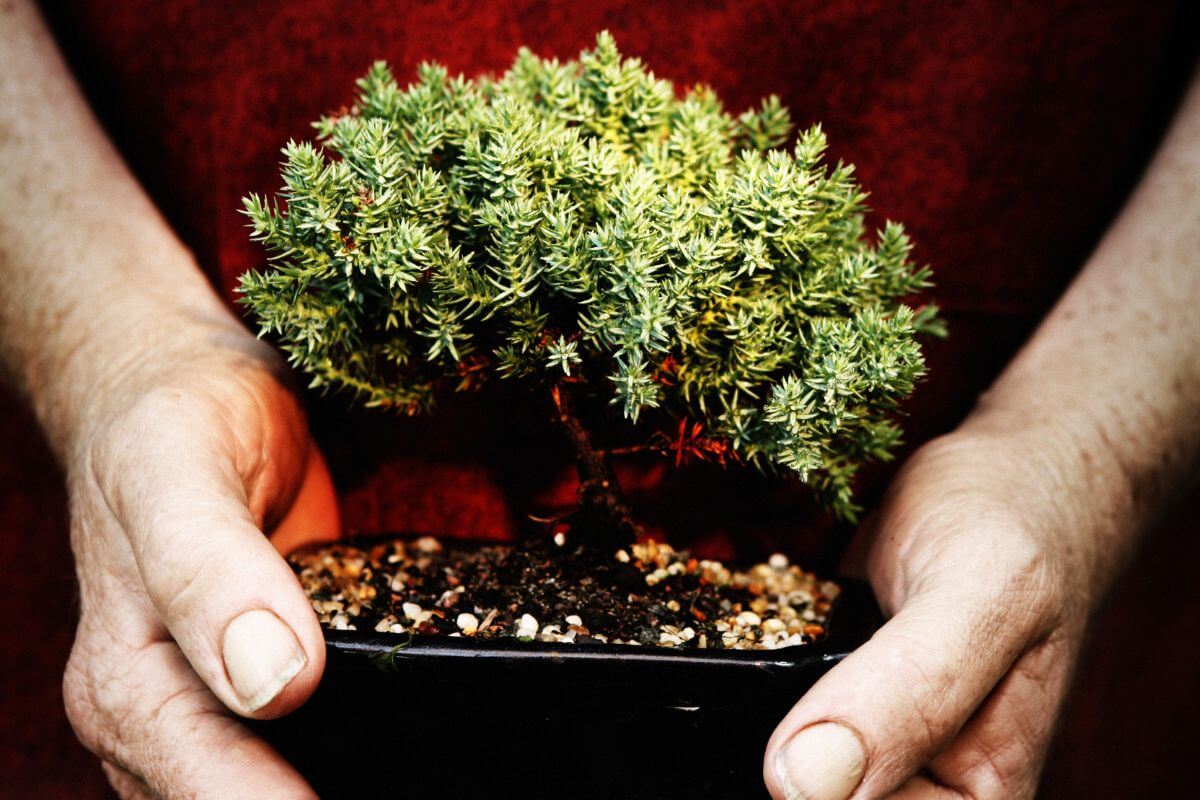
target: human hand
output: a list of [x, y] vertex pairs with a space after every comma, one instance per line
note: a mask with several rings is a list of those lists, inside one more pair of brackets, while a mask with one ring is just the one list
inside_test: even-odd
[[1020, 437], [958, 433], [934, 441], [917, 452], [895, 480], [878, 515], [865, 525], [868, 577], [889, 621], [864, 645], [821, 679], [782, 720], [767, 746], [764, 767], [766, 784], [776, 800], [853, 798], [1028, 798], [1034, 795], [1046, 751], [1077, 655], [1090, 609], [1104, 582], [1087, 509], [1077, 506], [1052, 466], [1057, 443], [1020, 444]]
[[276, 753], [235, 720], [234, 715], [273, 719], [299, 706], [315, 688], [324, 666], [323, 638], [315, 617], [292, 572], [262, 531], [294, 541], [313, 534], [336, 535], [338, 522], [331, 482], [276, 355], [233, 323], [186, 346], [128, 344], [139, 355], [118, 381], [93, 394], [65, 458], [70, 497], [72, 540], [81, 592], [81, 616], [63, 687], [68, 715], [82, 742], [102, 758], [108, 777], [122, 798], [306, 798], [315, 796], [301, 777]]

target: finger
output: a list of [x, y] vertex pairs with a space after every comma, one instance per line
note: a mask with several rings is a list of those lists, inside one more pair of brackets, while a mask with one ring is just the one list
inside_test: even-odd
[[940, 785], [922, 775], [917, 775], [910, 779], [895, 792], [887, 795], [888, 800], [975, 800], [955, 789]]
[[93, 687], [94, 718], [78, 725], [83, 742], [107, 761], [105, 771], [123, 798], [188, 798], [229, 800], [271, 798], [310, 800], [316, 796], [300, 775], [276, 752], [229, 715], [197, 677], [173, 643], [162, 640], [125, 655], [125, 673]]
[[934, 781], [972, 798], [1030, 798], [1035, 795], [1045, 757], [1071, 673], [1073, 659], [1064, 636], [1058, 635], [1046, 640], [1020, 658], [948, 749], [934, 758], [927, 770]]
[[265, 719], [289, 712], [305, 700], [316, 686], [324, 665], [324, 645], [318, 623], [290, 568], [266, 538], [251, 513], [240, 476], [218, 450], [186, 433], [170, 431], [131, 447], [130, 469], [136, 467], [137, 482], [117, 482], [108, 495], [117, 498], [113, 511], [128, 538], [143, 583], [159, 615], [197, 674], [231, 710]]
[[340, 537], [341, 528], [336, 491], [326, 463], [318, 447], [310, 440], [308, 447], [305, 473], [296, 496], [286, 514], [270, 533], [270, 540], [280, 553], [287, 554], [305, 545], [321, 542], [334, 541]]
[[788, 714], [768, 742], [763, 775], [774, 798], [846, 799], [858, 791], [862, 797], [881, 797], [905, 782], [951, 740], [1016, 659], [1029, 640], [1035, 619], [1007, 620], [1008, 588], [961, 580], [937, 584], [908, 599], [903, 609], [853, 654], [823, 677]]
[[106, 761], [102, 763], [102, 768], [112, 788], [122, 800], [154, 800], [154, 796], [147, 785], [131, 773], [120, 767]]

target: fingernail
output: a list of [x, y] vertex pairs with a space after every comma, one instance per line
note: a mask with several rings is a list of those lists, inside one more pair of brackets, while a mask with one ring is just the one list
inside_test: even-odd
[[240, 702], [247, 711], [254, 712], [272, 701], [306, 664], [307, 658], [291, 629], [274, 613], [265, 609], [255, 609], [242, 613], [230, 622], [224, 633], [222, 649], [226, 671]]
[[860, 738], [847, 727], [836, 723], [826, 722], [813, 725], [797, 733], [778, 750], [774, 758], [774, 768], [788, 800], [845, 800], [850, 797], [861, 781], [866, 765], [866, 756]]

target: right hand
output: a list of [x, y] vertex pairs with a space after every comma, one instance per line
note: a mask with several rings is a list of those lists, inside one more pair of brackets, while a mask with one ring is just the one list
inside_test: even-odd
[[66, 458], [72, 538], [81, 595], [81, 617], [63, 685], [68, 716], [82, 743], [102, 758], [107, 775], [122, 798], [310, 798], [316, 795], [289, 764], [236, 720], [235, 715], [264, 719], [284, 715], [304, 702], [317, 685], [324, 666], [324, 643], [316, 617], [289, 567], [263, 532], [274, 531], [291, 541], [337, 536], [338, 519], [331, 481], [294, 395], [285, 385], [286, 371], [275, 353], [239, 328], [220, 341], [182, 350], [151, 346], [116, 383], [91, 396]]

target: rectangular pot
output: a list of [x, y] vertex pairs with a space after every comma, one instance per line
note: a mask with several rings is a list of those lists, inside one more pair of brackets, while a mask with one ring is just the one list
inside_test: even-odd
[[766, 798], [761, 776], [762, 750], [776, 722], [817, 679], [867, 639], [880, 623], [880, 614], [868, 587], [854, 581], [840, 581], [843, 589], [831, 610], [823, 642], [768, 651], [683, 650], [623, 645], [496, 642], [351, 631], [326, 631], [327, 667], [319, 689], [302, 709], [283, 719], [251, 724], [309, 779], [321, 797], [606, 798]]

